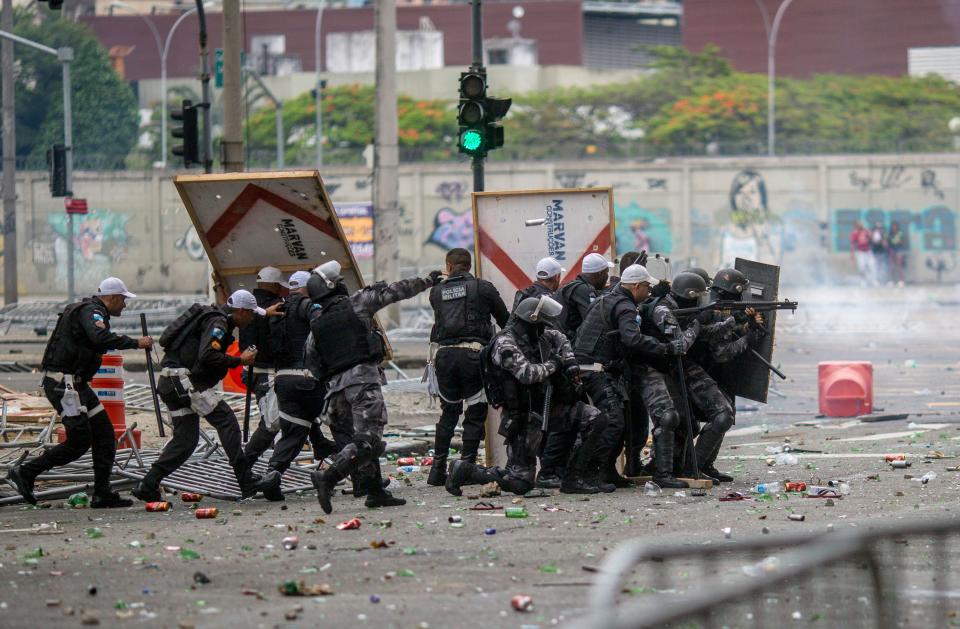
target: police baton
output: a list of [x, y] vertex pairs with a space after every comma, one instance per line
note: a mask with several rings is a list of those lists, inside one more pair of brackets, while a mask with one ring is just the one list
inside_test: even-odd
[[252, 364], [247, 369], [245, 404], [244, 414], [243, 437], [244, 443], [248, 442], [249, 438], [250, 417], [251, 409], [251, 401], [254, 384], [254, 368]]
[[[145, 349], [147, 367], [151, 392], [152, 400], [155, 411], [159, 435], [165, 438], [165, 431], [160, 408], [156, 385], [154, 367], [150, 348]], [[145, 313], [140, 312], [140, 318], [142, 333], [144, 337], [148, 336], [148, 330]]]
[[693, 440], [693, 422], [687, 387], [686, 378], [682, 356], [678, 355], [676, 358], [681, 397], [681, 404], [685, 420], [685, 426], [687, 435], [684, 444], [684, 466], [690, 463], [692, 474], [692, 478], [699, 479], [700, 475]]

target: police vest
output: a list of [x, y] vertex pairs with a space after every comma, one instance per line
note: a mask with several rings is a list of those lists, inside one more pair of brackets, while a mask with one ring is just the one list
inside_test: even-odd
[[377, 332], [354, 312], [351, 302], [347, 296], [339, 296], [321, 310], [321, 314], [309, 324], [320, 359], [323, 378], [330, 378], [355, 366], [366, 363], [379, 363], [385, 355], [383, 340]]
[[595, 294], [595, 289], [583, 279], [578, 277], [559, 289], [556, 294], [556, 300], [561, 304], [563, 308], [558, 318], [561, 329], [566, 333], [568, 337], [573, 337], [582, 323], [582, 319], [578, 310], [571, 300], [573, 293], [581, 286], [587, 286], [592, 294]]
[[454, 277], [433, 287], [430, 293], [430, 302], [435, 314], [435, 323], [431, 340], [442, 345], [447, 345], [463, 342], [472, 342], [487, 343], [492, 337], [494, 332], [489, 305], [479, 297], [480, 279], [469, 277]]
[[[226, 314], [216, 306], [201, 306], [191, 319], [182, 324], [182, 328], [177, 332], [169, 346], [165, 348], [165, 353], [162, 363], [163, 367], [186, 368], [194, 371], [199, 355], [201, 342], [205, 329], [211, 318], [218, 317], [223, 318], [224, 338], [217, 340], [224, 347], [228, 347], [234, 342], [234, 337], [226, 333], [229, 329]], [[165, 336], [171, 327], [178, 325], [179, 318], [164, 332]], [[222, 379], [223, 375], [215, 379]]]
[[598, 362], [608, 366], [621, 355], [618, 341], [615, 336], [618, 331], [618, 323], [613, 315], [620, 304], [626, 301], [633, 307], [633, 301], [621, 291], [603, 295], [592, 304], [577, 333], [574, 350], [578, 360]]
[[57, 324], [45, 349], [41, 365], [43, 371], [56, 371], [78, 375], [86, 379], [91, 378], [100, 367], [102, 354], [92, 343], [85, 333], [75, 334], [74, 330], [81, 327], [78, 318], [83, 307], [93, 303], [93, 298], [86, 298], [79, 302], [67, 305], [58, 318]]
[[[251, 345], [255, 345], [258, 350], [254, 366], [265, 367], [272, 367], [274, 362], [274, 352], [270, 342], [270, 325], [269, 318], [256, 316], [250, 324], [239, 332], [239, 346], [242, 351]], [[281, 301], [281, 297], [260, 289], [254, 289], [254, 293], [258, 307], [267, 308]]]
[[[492, 359], [493, 340], [481, 353], [482, 371], [485, 392], [491, 404], [501, 406], [508, 412], [518, 413], [530, 411], [532, 404], [532, 398], [541, 391], [541, 387], [521, 384], [510, 372], [495, 364]], [[537, 363], [541, 362], [538, 348], [533, 348], [527, 341], [525, 336], [509, 325], [496, 336], [509, 334], [527, 360]]]
[[538, 283], [535, 283], [525, 288], [517, 291], [514, 301], [513, 311], [525, 299], [532, 297], [538, 298], [547, 295], [551, 295], [551, 291], [544, 286]]
[[275, 361], [277, 369], [299, 369], [304, 367], [304, 349], [310, 330], [310, 314], [315, 309], [319, 310], [319, 306], [311, 304], [309, 298], [300, 294], [292, 294], [285, 304], [286, 315], [280, 318], [272, 317], [270, 323], [271, 344], [276, 348]]

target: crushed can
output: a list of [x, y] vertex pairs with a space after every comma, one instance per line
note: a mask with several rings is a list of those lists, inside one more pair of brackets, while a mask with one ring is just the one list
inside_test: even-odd
[[199, 508], [195, 510], [195, 515], [196, 519], [213, 519], [217, 517], [219, 512], [217, 507], [211, 507], [209, 508]]
[[431, 455], [422, 459], [421, 458], [420, 465], [421, 467], [426, 466], [432, 466], [434, 461], [434, 459]]
[[402, 457], [397, 459], [397, 466], [411, 466], [417, 464], [416, 457]]
[[149, 512], [165, 512], [171, 510], [171, 503], [164, 501], [160, 501], [158, 502], [149, 502], [145, 504], [145, 510]]
[[807, 489], [807, 484], [803, 482], [791, 482], [787, 481], [784, 486], [786, 492], [805, 492]]
[[354, 518], [348, 521], [339, 523], [336, 528], [339, 530], [353, 530], [361, 528], [361, 522], [358, 518]]
[[180, 495], [182, 501], [191, 503], [194, 502], [200, 502], [203, 498], [202, 494], [196, 493], [182, 492]]
[[525, 612], [531, 611], [533, 605], [533, 601], [531, 597], [526, 595], [518, 595], [511, 598], [511, 605], [516, 611]]
[[906, 461], [906, 454], [899, 453], [897, 454], [888, 454], [884, 455], [884, 459], [886, 462], [901, 461]]

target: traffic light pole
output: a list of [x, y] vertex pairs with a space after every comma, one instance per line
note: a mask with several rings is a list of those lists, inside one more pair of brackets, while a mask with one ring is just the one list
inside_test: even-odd
[[[481, 0], [471, 0], [472, 8], [472, 64], [475, 68], [479, 69], [483, 67], [483, 34], [482, 21]], [[472, 159], [473, 183], [473, 192], [484, 192], [484, 157], [480, 155], [475, 155]]]
[[[199, 24], [199, 38], [201, 61], [201, 72], [203, 123], [202, 141], [203, 145], [203, 164], [206, 173], [213, 173], [211, 116], [210, 95], [210, 79], [209, 56], [207, 44], [207, 35], [203, 0], [196, 0], [196, 4]], [[167, 156], [164, 155], [164, 162]]]

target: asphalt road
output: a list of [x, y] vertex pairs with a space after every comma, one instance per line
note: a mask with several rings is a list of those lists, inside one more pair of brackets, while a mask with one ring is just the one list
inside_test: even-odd
[[[628, 540], [721, 544], [783, 533], [845, 531], [906, 518], [956, 517], [960, 473], [946, 469], [958, 464], [951, 458], [922, 461], [931, 450], [956, 457], [960, 435], [960, 389], [957, 385], [958, 291], [926, 288], [791, 292], [804, 306], [795, 316], [781, 316], [776, 357], [790, 380], [779, 383], [770, 404], [753, 411], [741, 410], [718, 465], [738, 476], [733, 486], [709, 490], [706, 496], [645, 496], [642, 490], [622, 490], [607, 496], [480, 497], [468, 494], [458, 499], [426, 485], [423, 473], [396, 480], [394, 492], [408, 500], [406, 507], [369, 511], [351, 497], [338, 497], [333, 515], [323, 516], [312, 492], [288, 498], [284, 507], [257, 500], [234, 504], [205, 499], [202, 505], [220, 508], [217, 520], [197, 520], [177, 496], [169, 513], [146, 513], [141, 506], [110, 512], [68, 509], [0, 508], [0, 611], [3, 627], [79, 626], [84, 618], [104, 625], [185, 626], [515, 627], [560, 625], [583, 613], [594, 571], [614, 547]], [[818, 586], [766, 597], [766, 622], [820, 621], [820, 626], [859, 626], [868, 620], [869, 589], [861, 571], [837, 569], [821, 573]], [[869, 424], [841, 419], [817, 419], [817, 363], [824, 360], [870, 360], [874, 366], [875, 406], [885, 413], [910, 413], [906, 420]], [[656, 605], [659, 598], [699, 592], [714, 579], [727, 582], [764, 557], [733, 556], [704, 579], [693, 561], [671, 570], [669, 588], [642, 570], [630, 579], [623, 600]], [[883, 556], [887, 568], [901, 571], [913, 588], [906, 593], [903, 626], [943, 626], [952, 620], [934, 615], [918, 599], [935, 554], [927, 542], [912, 540]], [[719, 502], [722, 493], [785, 478], [813, 483], [844, 479], [851, 492], [829, 506], [826, 501], [799, 498]], [[438, 411], [407, 395], [390, 399], [391, 426], [416, 426], [434, 422]], [[823, 452], [799, 454], [799, 464], [768, 466], [766, 449], [788, 441], [794, 447]], [[281, 596], [277, 586], [289, 579], [330, 586], [331, 595], [299, 597]], [[470, 511], [481, 499], [502, 507], [525, 505], [530, 517], [510, 520], [499, 511]], [[888, 452], [906, 452], [916, 464], [910, 470], [892, 470], [881, 458]], [[533, 610], [524, 614], [511, 609], [510, 598], [519, 593], [533, 597]], [[46, 535], [18, 530], [56, 521], [63, 533]], [[362, 519], [359, 530], [337, 530], [336, 524], [354, 517]], [[283, 550], [282, 539], [293, 534], [300, 538], [297, 550]], [[935, 470], [937, 478], [924, 485], [910, 479]], [[947, 608], [955, 615], [959, 593], [950, 591]], [[25, 383], [24, 376], [1, 375], [0, 383]], [[748, 616], [734, 616], [728, 626], [750, 626]], [[97, 526], [104, 535], [91, 540], [86, 530]], [[211, 580], [207, 585], [193, 581], [198, 570]], [[464, 527], [450, 526], [449, 516], [461, 516]], [[804, 514], [802, 523], [788, 520], [789, 513]], [[184, 548], [197, 552], [196, 559], [182, 558]], [[955, 559], [952, 545], [944, 558]]]

